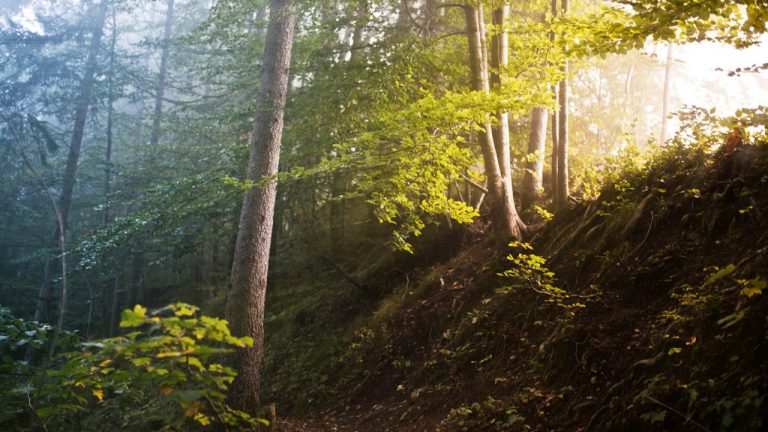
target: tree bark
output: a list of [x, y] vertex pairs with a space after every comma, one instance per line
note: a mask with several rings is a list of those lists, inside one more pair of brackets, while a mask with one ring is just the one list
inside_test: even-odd
[[535, 154], [535, 159], [527, 162], [523, 181], [522, 206], [524, 209], [528, 209], [539, 199], [540, 191], [542, 187], [544, 158], [548, 116], [548, 109], [540, 107], [532, 110], [531, 119], [531, 128], [528, 143], [528, 158]]
[[[106, 135], [106, 139], [104, 191], [104, 203], [103, 224], [106, 225], [111, 222], [112, 218], [110, 201], [112, 168], [113, 138], [114, 96], [113, 79], [114, 74], [116, 41], [117, 37], [116, 16], [116, 11], [113, 10], [111, 17], [111, 33], [108, 82], [108, 97]], [[107, 301], [109, 290], [108, 285], [112, 277], [111, 275], [109, 280], [103, 281], [102, 290], [103, 299], [102, 300], [102, 323], [105, 336], [113, 336], [113, 323], [116, 319], [111, 303], [107, 306]], [[137, 135], [141, 135], [140, 131]]]
[[[270, 181], [265, 187], [252, 189], [245, 194], [241, 213], [236, 247], [230, 279], [230, 288], [227, 304], [226, 315], [235, 336], [251, 336], [254, 340], [253, 347], [237, 350], [231, 357], [238, 374], [230, 389], [230, 401], [234, 407], [253, 413], [259, 408], [260, 370], [263, 358], [264, 345], [264, 309], [270, 248], [277, 183]], [[278, 169], [284, 110], [286, 104], [292, 43], [296, 18], [294, 6], [290, 0], [272, 0], [259, 89], [255, 103], [258, 109], [250, 142], [251, 152], [249, 161], [248, 178], [256, 181], [276, 174]]]
[[[508, 63], [508, 36], [506, 30], [501, 29], [508, 18], [509, 12], [509, 6], [505, 4], [493, 11], [493, 22], [495, 34], [491, 39], [491, 51], [490, 62], [491, 60], [490, 86], [493, 91], [498, 92], [501, 90], [501, 76], [503, 69], [507, 67]], [[504, 179], [507, 190], [512, 190], [511, 177], [511, 166], [509, 120], [509, 116], [507, 112], [500, 112], [496, 115], [498, 124], [493, 129], [494, 142], [499, 162], [501, 174]]]
[[[140, 252], [137, 252], [132, 255], [131, 264], [131, 273], [130, 284], [127, 293], [125, 307], [132, 308], [137, 304], [142, 281], [144, 265], [144, 254]], [[143, 243], [138, 246], [143, 248]], [[197, 266], [195, 266], [196, 270]]]
[[[569, 87], [567, 75], [569, 70], [569, 65], [567, 59], [563, 67], [563, 71], [565, 75], [559, 86], [559, 101], [560, 111], [559, 115], [558, 164], [558, 177], [555, 201], [555, 208], [559, 210], [568, 206], [569, 189], [568, 170], [569, 122], [569, 114], [568, 110], [569, 96]], [[569, 13], [570, 7], [569, 0], [562, 0], [562, 9], [565, 14]]]
[[[478, 134], [483, 158], [490, 200], [491, 216], [497, 236], [498, 244], [506, 246], [506, 242], [511, 239], [521, 239], [525, 226], [518, 216], [511, 187], [511, 180], [504, 177], [503, 172], [509, 172], [510, 168], [506, 167], [502, 168], [504, 161], [497, 151], [490, 121], [488, 117], [484, 123], [484, 130]], [[487, 77], [487, 58], [484, 54], [484, 45], [483, 20], [482, 9], [469, 6], [464, 6], [469, 48], [469, 55], [472, 89], [478, 91], [489, 92], [489, 85]], [[504, 16], [502, 11], [501, 15], [503, 23]]]
[[[553, 208], [555, 204], [558, 188], [559, 169], [558, 162], [559, 118], [559, 110], [557, 106], [558, 100], [558, 85], [554, 84], [551, 89], [554, 96], [555, 107], [552, 112], [551, 121], [552, 153], [551, 151], [551, 186], [550, 186]], [[551, 0], [551, 11], [553, 16], [556, 16], [558, 12], [557, 0]], [[554, 31], [550, 31], [549, 36], [549, 40], [554, 43], [556, 39]]]
[[73, 133], [70, 144], [69, 151], [62, 184], [62, 193], [60, 199], [60, 207], [65, 224], [65, 228], [68, 228], [68, 219], [72, 198], [80, 152], [84, 135], [85, 123], [90, 105], [95, 73], [98, 65], [98, 54], [100, 50], [107, 10], [110, 2], [109, 0], [102, 0], [96, 13], [93, 25], [91, 42], [89, 48], [85, 71], [80, 84], [80, 89], [75, 112]]
[[108, 332], [109, 337], [114, 337], [118, 335], [119, 331], [119, 320], [120, 310], [119, 312], [120, 305], [121, 291], [119, 287], [119, 279], [116, 275], [111, 293], [109, 320], [109, 325]]
[[114, 87], [113, 78], [114, 74], [116, 41], [117, 37], [116, 20], [115, 11], [113, 11], [111, 18], [112, 23], [110, 48], [108, 86], [108, 97], [106, 135], [105, 171], [104, 188], [104, 205], [103, 222], [105, 225], [111, 221], [110, 202], [112, 167], [113, 133], [114, 101]]
[[[53, 210], [57, 226], [58, 242], [62, 275], [61, 284], [61, 292], [62, 298], [60, 304], [60, 313], [58, 321], [58, 325], [54, 330], [49, 349], [49, 359], [53, 356], [58, 339], [60, 330], [63, 328], [64, 316], [66, 309], [66, 299], [68, 287], [66, 249], [66, 223], [59, 205], [57, 205], [55, 198], [43, 176], [39, 174], [32, 164], [25, 151], [22, 139], [22, 135], [16, 131], [10, 119], [4, 116], [0, 112], [0, 118], [5, 122], [11, 133], [18, 147], [17, 149], [21, 155], [24, 162], [32, 174], [38, 181], [42, 189], [44, 190]], [[49, 258], [46, 262], [44, 270], [44, 281], [48, 281], [50, 277], [50, 267], [51, 259]], [[34, 350], [28, 348], [25, 354], [25, 357], [28, 361], [34, 357]], [[47, 284], [41, 287], [41, 291], [50, 294]]]
[[174, 8], [174, 0], [168, 0], [162, 45], [160, 62], [157, 85], [155, 96], [155, 102], [152, 129], [150, 139], [150, 145], [154, 147], [159, 143], [161, 132], [161, 122], [165, 84], [167, 76], [168, 61], [170, 48], [170, 41], [172, 37], [172, 28]]
[[[551, 194], [553, 203], [553, 207], [556, 198], [558, 187], [558, 179], [559, 175], [558, 158], [559, 122], [559, 110], [556, 106], [551, 115], [551, 134], [552, 142], [551, 165]], [[556, 103], [558, 100], [557, 85], [553, 85], [552, 89], [555, 101]]]
[[671, 77], [673, 45], [672, 45], [671, 41], [668, 46], [665, 68], [665, 75], [663, 95], [662, 122], [661, 134], [659, 143], [662, 145], [666, 142], [668, 131], [669, 99]]
[[[91, 101], [92, 92], [103, 31], [110, 0], [102, 0], [94, 17], [92, 32], [84, 74], [80, 82], [80, 87], [75, 109], [73, 132], [62, 182], [62, 192], [58, 204], [62, 223], [57, 223], [55, 237], [60, 241], [65, 240], [69, 222], [69, 214], [76, 177], [77, 170], [84, 133], [85, 124]], [[34, 320], [39, 321], [44, 321], [48, 319], [46, 315], [46, 306], [50, 301], [50, 289], [49, 291], [51, 272], [43, 275], [44, 280], [39, 290]], [[66, 290], [63, 289], [60, 305], [60, 315], [58, 324], [63, 326], [63, 317], [66, 310]]]

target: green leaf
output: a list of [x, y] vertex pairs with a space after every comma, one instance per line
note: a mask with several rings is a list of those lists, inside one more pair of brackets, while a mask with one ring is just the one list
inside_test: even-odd
[[126, 309], [122, 312], [121, 317], [120, 327], [126, 328], [127, 327], [136, 327], [142, 325], [146, 323], [146, 315], [147, 309], [139, 305], [136, 305], [133, 310]]
[[736, 270], [736, 266], [733, 264], [728, 264], [726, 267], [720, 270], [713, 274], [705, 281], [704, 286], [710, 285], [711, 284], [731, 274]]
[[766, 281], [758, 278], [759, 279], [754, 279], [750, 281], [750, 285], [742, 289], [741, 292], [744, 295], [748, 297], [752, 297], [756, 295], [760, 295], [766, 287], [767, 285]]

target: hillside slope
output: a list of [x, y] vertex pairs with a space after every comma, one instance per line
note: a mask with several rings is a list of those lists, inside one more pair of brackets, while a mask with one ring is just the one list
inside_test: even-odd
[[[433, 262], [398, 256], [359, 276], [381, 293], [373, 298], [343, 283], [327, 288], [327, 281], [338, 278], [331, 273], [311, 284], [295, 279], [274, 288], [270, 307], [281, 312], [270, 319], [266, 380], [270, 394], [283, 412], [312, 413], [320, 430], [398, 431], [593, 430], [757, 430], [765, 426], [768, 352], [766, 281], [768, 272], [768, 147], [731, 142], [712, 155], [701, 149], [668, 148], [646, 169], [623, 173], [593, 202], [580, 203], [554, 217], [532, 240], [533, 251], [526, 244], [513, 246], [509, 259], [499, 258], [482, 222], [450, 240], [446, 259]], [[302, 298], [301, 308], [283, 307]]]

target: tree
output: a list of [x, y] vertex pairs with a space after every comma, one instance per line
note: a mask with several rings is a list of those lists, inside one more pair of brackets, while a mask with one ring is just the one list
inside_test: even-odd
[[668, 125], [669, 105], [670, 103], [669, 98], [671, 78], [671, 73], [673, 58], [672, 54], [673, 52], [673, 44], [669, 42], [667, 49], [667, 53], [665, 66], [664, 86], [662, 104], [662, 128], [659, 143], [663, 145], [666, 141], [668, 133]]
[[150, 145], [156, 146], [160, 140], [161, 128], [161, 119], [162, 115], [163, 101], [168, 70], [168, 62], [170, 50], [170, 43], [172, 36], [174, 8], [174, 0], [168, 0], [164, 28], [162, 43], [160, 63], [157, 81], [152, 129], [150, 139]]
[[[517, 213], [511, 183], [511, 168], [509, 158], [504, 156], [503, 141], [503, 123], [504, 113], [500, 111], [501, 124], [499, 132], [500, 141], [499, 145], [495, 144], [493, 129], [489, 115], [482, 126], [478, 136], [482, 153], [490, 201], [491, 215], [500, 244], [506, 245], [509, 239], [521, 239], [526, 227]], [[485, 29], [482, 3], [477, 6], [463, 5], [469, 49], [469, 58], [472, 87], [474, 91], [488, 94], [490, 90], [488, 79], [488, 58], [485, 46]], [[495, 15], [499, 30], [495, 44], [500, 47], [505, 45], [504, 35], [506, 31], [504, 26], [508, 16], [508, 7], [502, 7]], [[498, 64], [494, 65], [497, 72], [502, 62], [501, 55], [494, 58]]]
[[[346, 212], [346, 205], [344, 196], [347, 191], [348, 175], [338, 170], [333, 173], [331, 181], [331, 197], [329, 216], [330, 214], [330, 231], [332, 251], [334, 255], [338, 257], [344, 251], [345, 239], [344, 241]], [[368, 21], [368, 0], [360, 0], [355, 12], [354, 23], [352, 31], [352, 39], [349, 51], [349, 63], [352, 68], [359, 67], [357, 63], [361, 61], [362, 47], [365, 26]]]
[[[551, 192], [553, 204], [555, 202], [558, 189], [559, 169], [558, 163], [559, 159], [558, 155], [559, 133], [559, 111], [556, 106], [552, 111], [551, 122], [552, 152], [551, 153]], [[551, 0], [551, 12], [553, 16], [557, 16], [557, 0]], [[558, 87], [555, 83], [551, 88], [556, 105], [558, 98]], [[549, 39], [553, 44], [556, 40], [555, 32], [551, 30], [549, 33]]]
[[[103, 30], [110, 1], [102, 0], [95, 12], [92, 23], [91, 36], [85, 70], [80, 82], [79, 92], [75, 108], [74, 125], [65, 169], [62, 182], [62, 190], [59, 202], [59, 209], [65, 232], [62, 234], [66, 239], [69, 221], [69, 214], [83, 139], [86, 119], [91, 103], [91, 97], [94, 85]], [[35, 314], [35, 321], [45, 321], [47, 312], [46, 308], [50, 297], [50, 258], [46, 263], [43, 279], [38, 296], [38, 302]], [[59, 307], [59, 316], [58, 323], [60, 329], [63, 325], [66, 308], [66, 291], [63, 286]], [[55, 229], [58, 237], [60, 229], [58, 222]]]
[[[260, 371], [264, 349], [264, 309], [271, 238], [277, 185], [273, 180], [268, 180], [266, 186], [253, 188], [246, 192], [241, 212], [237, 240], [230, 279], [230, 289], [227, 301], [226, 316], [236, 336], [249, 336], [255, 341], [252, 347], [237, 350], [233, 355], [233, 361], [238, 373], [230, 392], [230, 399], [237, 407], [252, 413], [259, 408]], [[284, 110], [287, 96], [292, 45], [296, 15], [292, 0], [272, 0], [270, 6], [270, 16], [266, 39], [259, 89], [256, 100], [257, 112], [250, 140], [251, 151], [248, 170], [248, 178], [256, 181], [274, 176], [277, 172], [280, 152]]]
[[527, 209], [531, 207], [539, 197], [543, 181], [544, 156], [547, 132], [548, 111], [547, 108], [540, 107], [533, 109], [531, 113], [530, 132], [528, 142], [526, 168], [523, 180], [523, 187], [521, 195], [521, 203], [523, 208]]
[[[557, 174], [556, 188], [554, 192], [554, 197], [555, 209], [567, 208], [569, 191], [568, 174], [569, 119], [569, 96], [568, 79], [569, 65], [567, 59], [563, 66], [563, 72], [564, 76], [559, 85], [558, 93], [559, 111], [558, 118], [557, 167]], [[562, 0], [562, 11], [567, 16], [570, 10], [570, 4], [569, 0]]]

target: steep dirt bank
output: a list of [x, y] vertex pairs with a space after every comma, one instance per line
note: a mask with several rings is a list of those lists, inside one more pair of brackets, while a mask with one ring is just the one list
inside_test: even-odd
[[768, 347], [766, 329], [768, 262], [768, 154], [766, 147], [740, 146], [711, 156], [697, 150], [670, 149], [648, 170], [629, 173], [605, 190], [598, 201], [582, 203], [558, 215], [533, 239], [534, 251], [521, 247], [510, 249], [514, 262], [499, 258], [482, 224], [474, 227], [451, 258], [438, 264], [397, 262], [386, 271], [398, 273], [383, 296], [365, 303], [353, 289], [340, 287], [332, 293], [319, 288], [309, 296], [308, 304], [283, 324], [299, 342], [296, 349], [275, 350], [268, 370], [273, 372], [272, 394], [289, 412], [314, 413], [316, 430], [404, 431], [567, 430], [756, 430], [764, 426]]

